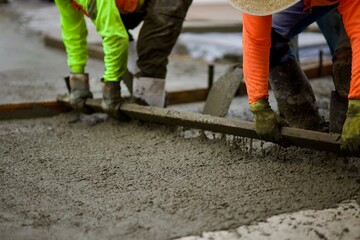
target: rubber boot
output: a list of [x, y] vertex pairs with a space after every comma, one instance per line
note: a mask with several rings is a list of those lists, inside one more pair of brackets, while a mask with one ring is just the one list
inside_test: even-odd
[[70, 93], [69, 101], [72, 107], [76, 110], [85, 113], [90, 113], [90, 109], [85, 106], [85, 102], [87, 98], [92, 98], [93, 96], [91, 92], [90, 91], [89, 82], [89, 78], [88, 74], [81, 74], [79, 73], [75, 74], [71, 73], [69, 77], [69, 81]]
[[129, 94], [133, 94], [133, 81], [134, 77], [132, 73], [127, 69], [127, 70], [124, 75], [123, 77], [123, 81], [125, 85], [128, 89], [128, 91], [131, 93]]
[[120, 113], [120, 105], [124, 102], [122, 96], [121, 98], [121, 94], [120, 81], [116, 81], [106, 82], [102, 80], [103, 84], [102, 89], [102, 101], [101, 105], [104, 111], [110, 115], [110, 116], [115, 118], [119, 120], [124, 120], [124, 115]]
[[165, 90], [165, 79], [156, 78], [144, 77], [134, 77], [133, 84], [133, 96], [138, 99], [146, 105], [160, 107], [162, 108], [165, 107], [165, 99], [166, 95]]
[[333, 62], [332, 73], [334, 85], [337, 92], [340, 97], [347, 98], [349, 92], [350, 86], [351, 77], [352, 59], [352, 49], [350, 48], [345, 47], [338, 50], [336, 52], [332, 60]]
[[339, 95], [336, 91], [332, 91], [331, 93], [330, 104], [330, 115], [329, 119], [330, 119], [329, 127], [329, 131], [334, 133], [338, 133], [341, 134], [346, 117], [346, 115], [348, 107], [348, 99], [340, 96]]
[[285, 119], [291, 127], [320, 131], [326, 131], [324, 119], [320, 116], [313, 91], [306, 76], [305, 75], [299, 64], [294, 58], [276, 66], [270, 68], [270, 79], [269, 79], [271, 87], [274, 92], [277, 101], [280, 114], [284, 116]]
[[329, 128], [330, 132], [337, 133], [342, 133], [342, 129], [346, 118], [346, 114], [348, 107], [348, 99], [347, 99], [350, 87], [351, 75], [352, 54], [352, 50], [348, 47], [344, 47], [337, 50], [332, 60], [333, 60], [332, 75], [334, 84], [336, 91], [331, 92], [330, 107], [330, 123]]

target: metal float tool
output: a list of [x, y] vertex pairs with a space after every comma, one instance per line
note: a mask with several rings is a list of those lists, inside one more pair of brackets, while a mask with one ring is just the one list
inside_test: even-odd
[[[132, 119], [169, 125], [173, 125], [182, 126], [242, 137], [260, 139], [255, 131], [255, 127], [253, 122], [239, 120], [212, 116], [198, 113], [184, 112], [163, 108], [144, 106], [128, 103], [123, 103], [119, 110], [128, 117]], [[0, 120], [23, 119], [43, 117], [48, 117], [71, 111], [68, 95], [59, 96], [57, 101], [36, 102], [28, 103], [17, 103], [0, 105]], [[282, 135], [286, 138], [291, 145], [306, 148], [330, 152], [334, 152], [340, 155], [355, 156], [340, 150], [341, 138], [339, 134], [317, 132], [313, 131], [287, 127], [283, 127], [281, 130]], [[85, 104], [95, 112], [102, 112], [101, 103], [101, 99], [88, 99]], [[360, 157], [360, 155], [355, 155], [356, 157]]]
[[[246, 121], [235, 119], [224, 118], [197, 113], [179, 111], [163, 108], [145, 106], [129, 103], [123, 103], [118, 111], [120, 111], [127, 116], [132, 119], [169, 125], [175, 125], [206, 130], [214, 132], [249, 138], [260, 139], [255, 130], [255, 126], [253, 122]], [[341, 138], [339, 134], [325, 133], [300, 129], [287, 127], [283, 127], [281, 130], [282, 135], [286, 138], [291, 145], [306, 148], [337, 153], [341, 155], [352, 155], [348, 153], [340, 150]], [[102, 112], [101, 103], [101, 99], [87, 99], [85, 104], [96, 112]], [[63, 104], [66, 108], [70, 106], [69, 101], [67, 96], [59, 96], [58, 99], [59, 104]]]

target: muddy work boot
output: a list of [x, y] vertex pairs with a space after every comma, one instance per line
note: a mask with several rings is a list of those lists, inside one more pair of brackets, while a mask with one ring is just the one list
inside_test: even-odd
[[325, 123], [324, 119], [320, 116], [313, 91], [306, 76], [296, 60], [289, 60], [285, 62], [270, 68], [270, 77], [269, 79], [271, 87], [274, 92], [277, 101], [280, 114], [284, 116], [285, 119], [291, 127], [320, 131], [326, 131]]
[[336, 91], [331, 92], [330, 107], [330, 123], [329, 128], [330, 132], [337, 133], [341, 133], [346, 118], [346, 114], [348, 107], [348, 95], [350, 87], [351, 75], [352, 53], [351, 48], [345, 47], [337, 50], [333, 58], [333, 62], [332, 73], [333, 80]]
[[349, 92], [350, 86], [351, 76], [352, 54], [352, 49], [350, 48], [342, 48], [338, 50], [337, 50], [332, 60], [333, 60], [332, 74], [333, 78], [334, 85], [337, 92], [340, 97], [347, 98]]
[[123, 77], [123, 81], [125, 85], [128, 89], [131, 95], [133, 92], [133, 82], [134, 76], [127, 68], [127, 71], [125, 73]]
[[70, 95], [69, 100], [72, 107], [77, 111], [85, 113], [91, 113], [90, 108], [86, 107], [85, 102], [87, 98], [92, 98], [93, 96], [91, 92], [90, 91], [88, 74], [75, 74], [71, 73], [69, 77], [69, 81]]
[[119, 120], [125, 120], [125, 116], [124, 115], [120, 113], [120, 105], [124, 102], [122, 96], [121, 98], [121, 94], [120, 81], [113, 81], [109, 82], [103, 81], [102, 92], [103, 96], [102, 97], [102, 104], [101, 102], [102, 109], [112, 117]]
[[346, 115], [348, 107], [348, 99], [346, 98], [341, 97], [336, 91], [332, 91], [331, 93], [330, 104], [329, 125], [329, 131], [333, 133], [341, 133], [346, 117]]
[[160, 107], [162, 108], [165, 107], [165, 99], [166, 95], [165, 90], [165, 79], [146, 77], [134, 77], [133, 84], [133, 96], [141, 101], [138, 102], [141, 102], [146, 105]]

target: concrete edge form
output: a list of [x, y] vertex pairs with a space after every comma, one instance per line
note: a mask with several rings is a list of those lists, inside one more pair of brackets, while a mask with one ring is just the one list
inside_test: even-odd
[[0, 105], [0, 120], [23, 119], [34, 118], [45, 117], [49, 117], [57, 115], [61, 113], [70, 111], [72, 109], [63, 104], [60, 104], [56, 101], [45, 101], [43, 102], [38, 102], [16, 103], [4, 104]]

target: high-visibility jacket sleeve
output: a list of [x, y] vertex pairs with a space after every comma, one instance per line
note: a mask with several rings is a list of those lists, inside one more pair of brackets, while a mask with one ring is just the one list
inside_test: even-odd
[[342, 16], [343, 23], [350, 40], [352, 51], [352, 69], [350, 86], [350, 90], [348, 98], [351, 99], [360, 99], [360, 0], [341, 0], [338, 9]]
[[242, 14], [243, 20], [243, 65], [244, 75], [249, 101], [251, 103], [268, 97], [268, 86], [269, 64], [271, 41], [271, 32], [272, 16], [255, 16], [244, 13]]
[[70, 1], [58, 0], [54, 0], [59, 10], [60, 14], [60, 19], [62, 34], [63, 41], [66, 49], [67, 55], [67, 62], [71, 72], [78, 73], [83, 73], [88, 58], [87, 49], [87, 30], [85, 21], [83, 13], [73, 8]]
[[[76, 0], [76, 3], [83, 8], [85, 12], [87, 12], [96, 27], [97, 32], [101, 35], [104, 54], [105, 71], [103, 77], [107, 81], [119, 81], [126, 72], [128, 53], [128, 35], [120, 16], [119, 10], [117, 9], [115, 1], [93, 0]], [[87, 58], [86, 38], [87, 34], [86, 26], [83, 14], [79, 11], [72, 8], [70, 0], [56, 0], [58, 6], [61, 14], [62, 31], [64, 44], [65, 44], [68, 56], [68, 63], [72, 71], [72, 66], [81, 63], [85, 65]]]

